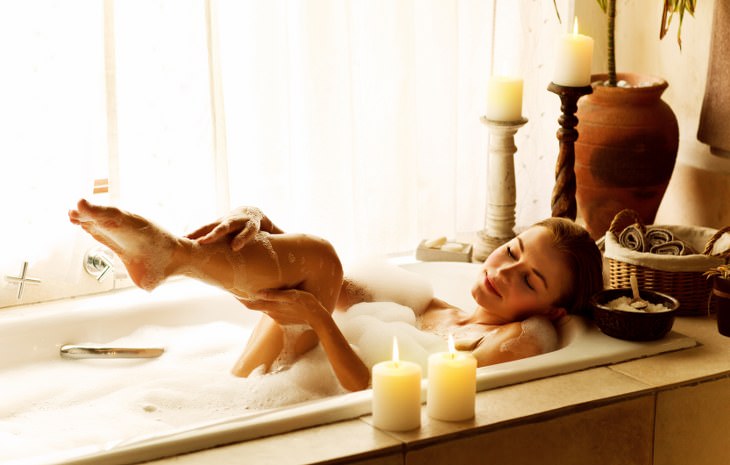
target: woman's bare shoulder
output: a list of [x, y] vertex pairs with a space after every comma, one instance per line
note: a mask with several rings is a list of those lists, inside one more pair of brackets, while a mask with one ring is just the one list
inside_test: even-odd
[[557, 336], [556, 330], [549, 319], [540, 317], [532, 317], [522, 321], [511, 322], [500, 326], [496, 330], [482, 338], [473, 351], [479, 366], [489, 365], [522, 359], [547, 352], [553, 349], [551, 341], [556, 340]]

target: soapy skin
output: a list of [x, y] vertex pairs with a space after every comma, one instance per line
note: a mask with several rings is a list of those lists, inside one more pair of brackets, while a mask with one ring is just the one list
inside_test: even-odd
[[[151, 290], [173, 274], [189, 276], [228, 290], [243, 303], [266, 296], [269, 289], [286, 289], [303, 291], [295, 299], [302, 310], [290, 316], [271, 308], [257, 326], [233, 371], [237, 376], [246, 376], [263, 364], [268, 370], [280, 355], [290, 359], [307, 352], [321, 342], [340, 382], [347, 390], [358, 390], [367, 387], [370, 372], [350, 348], [330, 317], [338, 296], [343, 276], [341, 264], [331, 245], [323, 239], [301, 234], [271, 234], [258, 232], [237, 251], [233, 251], [228, 243], [197, 241], [189, 238], [175, 236], [140, 216], [111, 207], [98, 206], [81, 199], [76, 209], [69, 211], [69, 219], [117, 254], [124, 264], [133, 282], [143, 289]], [[302, 331], [296, 326], [292, 329], [294, 341], [288, 340], [286, 326], [307, 324], [311, 329]], [[280, 259], [291, 254], [300, 258], [295, 264]]]
[[[111, 207], [95, 206], [82, 199], [69, 214], [69, 219], [115, 252], [125, 265], [132, 280], [141, 287], [150, 291], [171, 275], [187, 275], [231, 291], [246, 307], [264, 312], [233, 372], [239, 376], [247, 376], [262, 364], [266, 370], [291, 362], [320, 343], [341, 385], [349, 391], [369, 387], [370, 370], [357, 355], [335, 323], [332, 314], [335, 309], [345, 310], [358, 303], [382, 300], [373, 286], [361, 281], [345, 278], [336, 252], [327, 241], [310, 235], [284, 233], [259, 211], [250, 207], [234, 211], [229, 216], [204, 226], [185, 237], [175, 236], [142, 217]], [[558, 320], [567, 312], [556, 303], [570, 291], [572, 271], [552, 244], [552, 232], [544, 226], [534, 226], [494, 251], [487, 259], [472, 288], [476, 308], [463, 310], [433, 297], [418, 311], [419, 329], [441, 335], [454, 334], [462, 350], [470, 350], [481, 366], [509, 361], [539, 354], [554, 348], [546, 346], [545, 341], [554, 341], [554, 329], [551, 324], [522, 325], [528, 318], [538, 316], [545, 322]], [[398, 303], [398, 295], [390, 299]]]

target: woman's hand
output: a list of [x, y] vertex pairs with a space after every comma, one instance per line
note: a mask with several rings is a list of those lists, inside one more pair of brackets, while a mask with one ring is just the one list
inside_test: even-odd
[[190, 239], [195, 240], [201, 244], [209, 244], [224, 240], [233, 235], [230, 244], [232, 251], [238, 251], [244, 247], [255, 235], [261, 231], [276, 234], [283, 232], [271, 222], [261, 210], [255, 207], [240, 207], [233, 210], [226, 215], [211, 223], [205, 225], [190, 233], [185, 236]]
[[326, 354], [336, 376], [343, 387], [348, 390], [355, 391], [367, 388], [369, 384], [370, 370], [356, 354], [335, 323], [330, 313], [314, 295], [308, 292], [294, 289], [268, 290], [261, 291], [250, 300], [240, 300], [249, 308], [262, 311], [280, 324], [306, 323], [314, 330]]
[[308, 292], [295, 289], [286, 289], [284, 290], [265, 290], [258, 292], [252, 299], [240, 300], [247, 308], [263, 312], [282, 325], [307, 323], [311, 326], [316, 325], [317, 319], [330, 318], [330, 313], [314, 295]]

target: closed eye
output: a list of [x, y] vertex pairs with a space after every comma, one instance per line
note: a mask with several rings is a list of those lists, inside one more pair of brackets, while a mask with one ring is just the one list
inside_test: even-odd
[[523, 280], [524, 278], [524, 282], [529, 289], [534, 291], [535, 290], [533, 286], [531, 284], [529, 280], [529, 274], [525, 274]]
[[[532, 272], [541, 280], [543, 284], [546, 289], [548, 288], [548, 284], [546, 279], [545, 278], [545, 277], [540, 271], [533, 267]], [[521, 254], [522, 253], [524, 253], [524, 244], [521, 238], [518, 235], [517, 239]], [[528, 283], [528, 279], [526, 275], [525, 277], [525, 281], [530, 288], [534, 288]]]
[[516, 259], [516, 257], [512, 251], [510, 246], [507, 246], [506, 248], [506, 252], [508, 256], [512, 259]]

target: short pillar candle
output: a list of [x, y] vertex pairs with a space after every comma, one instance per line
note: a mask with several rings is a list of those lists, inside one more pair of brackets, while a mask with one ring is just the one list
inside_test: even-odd
[[486, 118], [495, 121], [504, 121], [509, 122], [521, 120], [522, 116], [523, 80], [518, 78], [502, 76], [492, 76], [488, 82], [488, 88]]
[[591, 70], [594, 42], [593, 38], [578, 33], [578, 22], [576, 17], [574, 25], [573, 33], [563, 34], [559, 39], [557, 46], [557, 58], [553, 81], [557, 85], [569, 87], [578, 87], [589, 86], [591, 83]]
[[421, 385], [422, 373], [420, 365], [412, 362], [399, 360], [397, 341], [394, 337], [393, 346], [393, 360], [377, 363], [372, 370], [372, 413], [374, 426], [380, 429], [388, 431], [403, 431], [412, 430], [420, 427], [421, 408]]
[[477, 365], [475, 357], [469, 353], [455, 351], [453, 337], [449, 335], [449, 352], [436, 353], [429, 356], [428, 363], [427, 412], [428, 416], [437, 420], [450, 421], [465, 421], [473, 418], [475, 413], [476, 379], [476, 371]]

